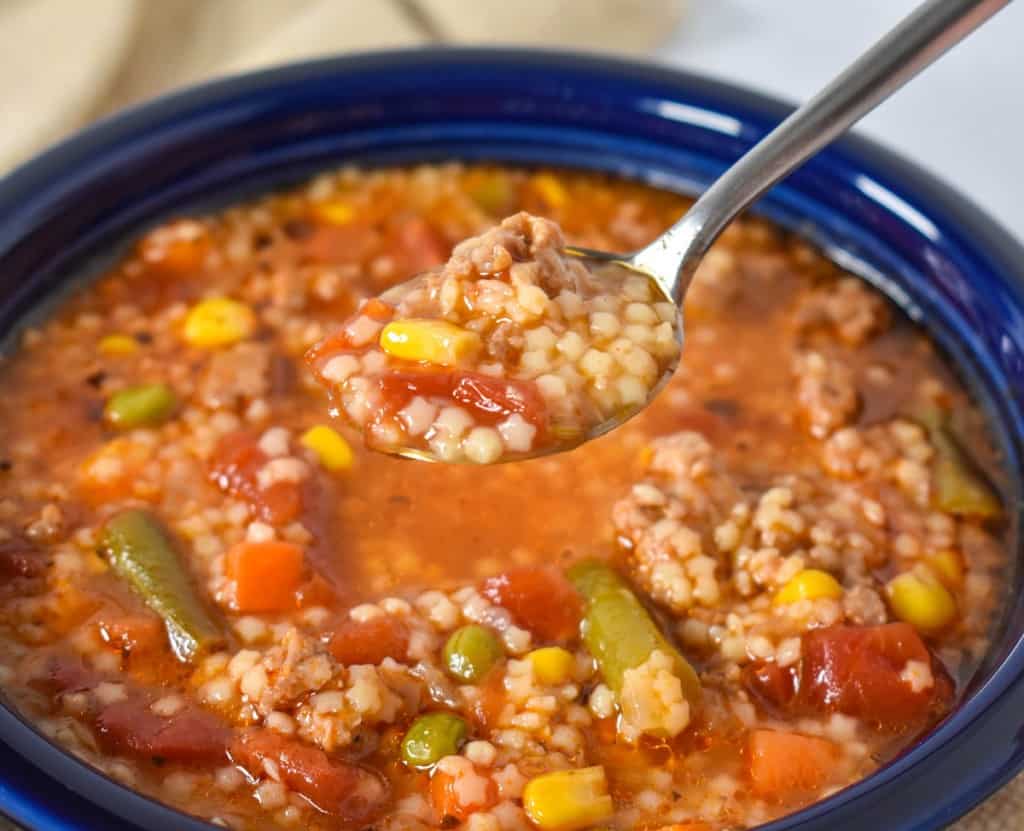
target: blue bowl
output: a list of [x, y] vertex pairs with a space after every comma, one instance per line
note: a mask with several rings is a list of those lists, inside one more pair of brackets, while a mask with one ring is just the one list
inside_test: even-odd
[[[430, 50], [373, 54], [314, 62], [220, 81], [155, 101], [93, 127], [25, 165], [0, 182], [0, 332], [7, 332], [97, 257], [166, 213], [206, 207], [294, 181], [341, 161], [387, 164], [460, 158], [569, 165], [636, 177], [660, 186], [693, 192], [705, 185], [788, 113], [789, 107], [733, 87], [680, 72], [610, 59], [528, 51]], [[827, 149], [760, 202], [759, 210], [824, 247], [839, 263], [879, 285], [943, 344], [992, 416], [1011, 481], [1006, 482], [1013, 552], [1019, 552], [1022, 442], [1024, 438], [1024, 251], [1000, 226], [965, 199], [913, 165], [863, 140], [848, 138]], [[990, 650], [957, 709], [917, 745], [864, 781], [764, 829], [812, 831], [853, 831], [870, 827], [906, 831], [943, 827], [1005, 783], [1024, 763], [1024, 599], [1017, 567], [1006, 585], [1009, 601]], [[116, 784], [52, 744], [9, 709], [0, 706], [0, 812], [37, 831], [212, 828]]]

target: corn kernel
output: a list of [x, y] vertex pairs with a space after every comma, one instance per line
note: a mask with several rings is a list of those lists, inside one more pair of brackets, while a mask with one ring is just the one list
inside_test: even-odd
[[802, 600], [810, 600], [822, 598], [838, 599], [842, 596], [843, 590], [841, 586], [831, 574], [817, 569], [804, 569], [788, 581], [775, 595], [774, 600], [775, 605], [783, 605], [792, 603]]
[[963, 584], [964, 576], [964, 565], [959, 553], [953, 550], [945, 550], [927, 557], [925, 561], [942, 583], [948, 587], [957, 587]]
[[553, 175], [546, 173], [542, 173], [535, 176], [532, 181], [533, 186], [542, 198], [550, 207], [559, 208], [566, 204], [568, 197], [567, 191], [560, 181]]
[[950, 623], [956, 615], [957, 611], [956, 603], [953, 597], [928, 567], [924, 566], [896, 576], [886, 584], [886, 593], [893, 611], [898, 618], [924, 631], [938, 630]]
[[557, 771], [536, 777], [528, 782], [523, 792], [523, 808], [533, 823], [544, 831], [577, 831], [591, 826], [610, 817], [614, 812], [613, 800], [609, 794], [605, 771], [601, 765], [586, 768]]
[[454, 366], [462, 359], [475, 355], [481, 347], [481, 341], [478, 334], [442, 320], [407, 319], [390, 322], [381, 332], [379, 342], [384, 352], [400, 359], [445, 366]]
[[351, 469], [354, 461], [354, 453], [348, 442], [336, 431], [327, 425], [318, 425], [311, 428], [302, 435], [300, 439], [301, 444], [311, 450], [316, 456], [321, 465], [326, 469], [333, 472]]
[[532, 665], [534, 676], [543, 684], [551, 686], [564, 684], [571, 681], [575, 667], [575, 660], [572, 654], [563, 648], [559, 647], [545, 647], [531, 651], [527, 656]]
[[352, 221], [355, 217], [355, 209], [349, 202], [341, 200], [331, 200], [316, 204], [313, 209], [316, 218], [328, 224], [335, 225], [344, 225]]
[[249, 337], [255, 328], [256, 322], [254, 312], [246, 305], [233, 299], [220, 297], [201, 301], [190, 310], [185, 320], [184, 331], [185, 340], [193, 346], [206, 347], [215, 347], [231, 345]]
[[138, 349], [138, 342], [132, 337], [128, 335], [118, 334], [114, 334], [103, 337], [99, 342], [98, 347], [101, 354], [108, 356], [127, 356], [135, 353]]

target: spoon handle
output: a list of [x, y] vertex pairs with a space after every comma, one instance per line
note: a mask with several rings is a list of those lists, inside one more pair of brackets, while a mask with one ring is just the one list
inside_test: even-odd
[[927, 0], [839, 75], [832, 82], [782, 122], [713, 183], [682, 218], [662, 236], [630, 258], [635, 266], [672, 283], [662, 287], [680, 304], [699, 261], [726, 225], [763, 193], [847, 129], [1003, 7], [1010, 0]]

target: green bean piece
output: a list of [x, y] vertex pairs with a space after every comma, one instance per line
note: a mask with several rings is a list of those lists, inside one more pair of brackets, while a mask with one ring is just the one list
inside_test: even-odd
[[106, 421], [114, 427], [125, 429], [160, 425], [172, 415], [178, 404], [177, 397], [171, 388], [163, 383], [138, 385], [125, 388], [111, 396], [105, 407], [104, 414]]
[[633, 669], [645, 663], [656, 649], [673, 658], [675, 673], [681, 682], [684, 695], [693, 706], [701, 699], [700, 681], [694, 669], [663, 634], [638, 598], [614, 570], [602, 562], [589, 560], [577, 564], [569, 570], [568, 576], [585, 600], [582, 633], [583, 642], [596, 661], [605, 681], [616, 693], [620, 692], [626, 670]]
[[474, 683], [482, 679], [504, 655], [504, 649], [497, 637], [491, 630], [483, 626], [472, 624], [461, 627], [451, 635], [444, 646], [443, 655], [446, 667], [454, 677], [466, 683]]
[[999, 499], [969, 458], [964, 455], [949, 426], [947, 415], [935, 407], [920, 413], [918, 419], [928, 432], [932, 444], [936, 452], [934, 471], [935, 481], [935, 504], [940, 510], [962, 516], [972, 516], [984, 519], [996, 517], [1002, 512]]
[[445, 712], [436, 712], [421, 716], [414, 721], [407, 731], [402, 741], [401, 752], [404, 763], [409, 767], [419, 770], [430, 768], [445, 756], [457, 754], [467, 737], [468, 727], [465, 721], [459, 716]]
[[120, 512], [107, 522], [101, 535], [100, 552], [108, 559], [114, 572], [127, 581], [149, 607], [164, 620], [172, 649], [179, 660], [188, 661], [222, 640], [221, 634], [199, 598], [169, 538], [157, 520], [145, 511], [133, 509]]

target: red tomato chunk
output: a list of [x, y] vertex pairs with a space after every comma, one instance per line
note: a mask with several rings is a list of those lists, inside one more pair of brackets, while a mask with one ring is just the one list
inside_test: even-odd
[[[790, 670], [767, 664], [753, 665], [746, 669], [745, 684], [759, 700], [784, 711], [837, 712], [862, 718], [882, 729], [896, 731], [935, 716], [950, 704], [954, 693], [953, 683], [939, 662], [932, 655], [915, 629], [904, 622], [869, 627], [835, 626], [811, 631], [803, 635], [800, 669]], [[911, 660], [930, 668], [934, 683], [916, 691], [903, 674]]]
[[513, 569], [485, 581], [482, 588], [483, 594], [494, 603], [508, 610], [517, 624], [544, 641], [568, 641], [577, 635], [582, 611], [581, 597], [561, 572], [554, 568], [537, 567]]
[[393, 371], [379, 377], [378, 382], [387, 412], [398, 412], [417, 396], [447, 399], [471, 409], [478, 422], [492, 426], [517, 413], [538, 429], [538, 434], [543, 434], [547, 418], [544, 400], [534, 382], [495, 378], [478, 373], [466, 372], [435, 372], [410, 370], [406, 371]]
[[211, 477], [221, 490], [249, 502], [268, 523], [282, 525], [296, 519], [302, 511], [302, 494], [300, 486], [293, 482], [283, 481], [277, 482], [264, 489], [258, 485], [258, 472], [269, 459], [259, 447], [257, 438], [249, 432], [240, 431], [223, 437], [218, 444], [211, 459]]
[[283, 784], [306, 797], [319, 809], [349, 822], [366, 822], [380, 814], [388, 802], [388, 788], [383, 778], [370, 769], [331, 757], [321, 750], [266, 729], [255, 729], [244, 732], [231, 743], [230, 753], [233, 761], [246, 769], [254, 776], [262, 776], [264, 759], [276, 762]]
[[149, 697], [132, 690], [126, 698], [103, 707], [96, 715], [95, 726], [98, 742], [111, 752], [131, 754], [152, 759], [188, 763], [215, 763], [224, 759], [231, 731], [218, 717], [196, 706], [187, 704], [175, 714], [167, 717], [158, 716], [151, 711]]
[[367, 664], [378, 664], [388, 657], [400, 662], [407, 660], [409, 634], [406, 625], [400, 620], [391, 616], [379, 616], [362, 622], [347, 620], [339, 625], [329, 643], [329, 648], [334, 657], [341, 663], [346, 665]]

